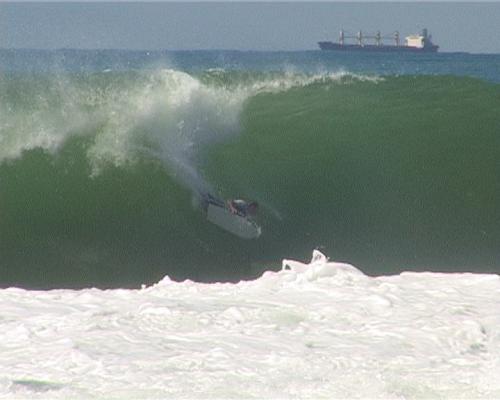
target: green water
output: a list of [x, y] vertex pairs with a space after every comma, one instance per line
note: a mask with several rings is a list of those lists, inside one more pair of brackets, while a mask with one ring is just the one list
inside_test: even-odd
[[[152, 96], [139, 97], [140, 87], [152, 83], [141, 75], [111, 75], [111, 79], [99, 74], [66, 82], [59, 92], [51, 82], [4, 81], [3, 110], [9, 110], [2, 129], [3, 159], [0, 166], [0, 286], [20, 285], [25, 287], [138, 286], [170, 275], [173, 278], [205, 281], [249, 279], [269, 268], [278, 268], [282, 258], [308, 259], [313, 248], [319, 248], [334, 259], [352, 263], [371, 275], [394, 273], [402, 269], [499, 272], [500, 208], [500, 86], [475, 79], [439, 76], [386, 77], [383, 80], [324, 79], [279, 90], [255, 90], [241, 102], [241, 107], [225, 107], [239, 95], [239, 80], [247, 86], [263, 76], [209, 75], [174, 83], [170, 79], [163, 89], [171, 93], [186, 84], [202, 83], [202, 91], [190, 92], [189, 108], [157, 113], [156, 106], [142, 110]], [[257, 241], [244, 241], [207, 222], [203, 213], [193, 205], [191, 187], [183, 183], [171, 165], [152, 155], [151, 150], [177, 148], [179, 137], [164, 142], [161, 127], [174, 127], [192, 142], [197, 133], [227, 131], [229, 134], [216, 140], [193, 141], [196, 157], [190, 159], [200, 177], [210, 184], [218, 195], [259, 200], [261, 209], [257, 220], [264, 232]], [[32, 133], [36, 126], [44, 126], [47, 137], [58, 141], [56, 146]], [[194, 92], [207, 100], [192, 100]], [[16, 140], [34, 145], [19, 147]], [[165, 107], [177, 104], [169, 97]]]
[[248, 101], [243, 118], [244, 133], [240, 138], [215, 150], [209, 167], [211, 175], [230, 191], [263, 198], [279, 210], [283, 217], [282, 222], [267, 218], [265, 229], [273, 239], [269, 247], [278, 253], [304, 255], [315, 246], [323, 246], [331, 256], [364, 266], [373, 272], [396, 267], [473, 267], [479, 265], [491, 268], [497, 266], [500, 212], [498, 204], [500, 168], [497, 161], [500, 149], [499, 87], [475, 80], [446, 77], [403, 77], [387, 79], [381, 83], [364, 82], [342, 85], [314, 85], [277, 94], [262, 94]]

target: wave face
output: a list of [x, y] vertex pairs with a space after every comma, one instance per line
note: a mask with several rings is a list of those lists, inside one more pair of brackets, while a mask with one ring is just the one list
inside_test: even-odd
[[[46, 287], [131, 287], [160, 280], [164, 276], [201, 281], [232, 281], [255, 276], [284, 256], [303, 258], [317, 246], [374, 274], [411, 269], [497, 271], [500, 252], [499, 166], [500, 91], [497, 84], [465, 77], [416, 75], [383, 77], [350, 73], [253, 72], [217, 69], [189, 73], [174, 69], [29, 74], [11, 73], [0, 76], [0, 281], [2, 286]], [[258, 241], [243, 241], [208, 223], [196, 204], [197, 193], [211, 191], [225, 198], [238, 197], [255, 199], [262, 205], [258, 220], [264, 231]]]

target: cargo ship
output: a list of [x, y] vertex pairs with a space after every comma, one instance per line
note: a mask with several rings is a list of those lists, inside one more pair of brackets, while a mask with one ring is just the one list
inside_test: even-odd
[[[398, 31], [389, 36], [382, 36], [379, 30], [375, 35], [364, 35], [362, 31], [358, 31], [356, 35], [349, 35], [343, 30], [340, 31], [339, 42], [323, 41], [317, 43], [321, 50], [346, 51], [390, 52], [434, 53], [438, 51], [439, 46], [432, 43], [432, 36], [428, 34], [427, 29], [423, 29], [421, 34], [415, 34], [405, 37], [405, 42], [401, 44], [400, 35]], [[392, 45], [382, 42], [388, 39], [393, 40]], [[348, 39], [355, 39], [355, 43], [348, 43]]]

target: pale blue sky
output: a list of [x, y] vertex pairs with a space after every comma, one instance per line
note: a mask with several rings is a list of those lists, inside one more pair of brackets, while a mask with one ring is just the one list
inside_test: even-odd
[[500, 52], [500, 2], [481, 3], [447, 2], [436, 3], [426, 2], [374, 3], [281, 2], [267, 3], [263, 2], [189, 3], [185, 2], [123, 3], [105, 3], [99, 2], [73, 3], [12, 3], [0, 2], [0, 48], [112, 48], [135, 49], [166, 49], [171, 50], [192, 49], [287, 50], [317, 49], [316, 42], [324, 39], [337, 40], [338, 30], [343, 28], [354, 32], [359, 29], [373, 32], [379, 29], [386, 34], [398, 29], [403, 35], [417, 32], [424, 27], [428, 28], [442, 51]]

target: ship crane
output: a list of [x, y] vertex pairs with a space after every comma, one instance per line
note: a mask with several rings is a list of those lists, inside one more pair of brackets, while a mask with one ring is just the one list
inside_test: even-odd
[[399, 33], [400, 32], [396, 31], [392, 34], [386, 34], [382, 35], [379, 30], [374, 34], [364, 34], [361, 30], [355, 35], [347, 33], [343, 30], [340, 30], [339, 41], [339, 45], [345, 45], [345, 39], [356, 39], [358, 46], [364, 46], [364, 39], [373, 39], [378, 47], [384, 44], [381, 42], [385, 39], [390, 39], [394, 40], [396, 46], [400, 46], [400, 38]]

